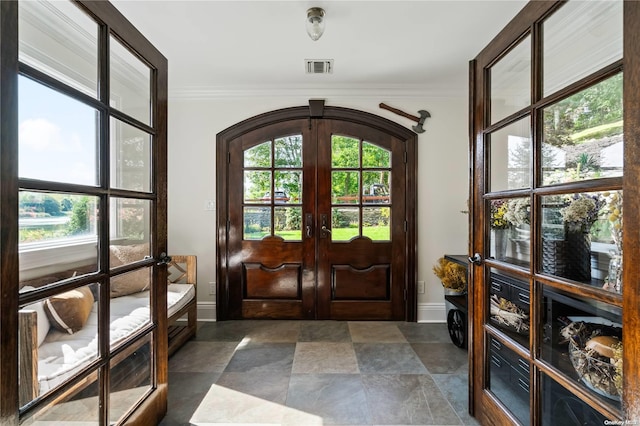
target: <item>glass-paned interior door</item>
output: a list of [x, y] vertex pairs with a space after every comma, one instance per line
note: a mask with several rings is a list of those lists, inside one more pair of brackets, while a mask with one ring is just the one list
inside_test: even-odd
[[484, 419], [512, 419], [521, 424], [592, 424], [622, 421], [624, 401], [622, 380], [623, 340], [622, 322], [624, 278], [623, 231], [625, 128], [623, 104], [622, 37], [623, 1], [599, 2], [568, 1], [554, 6], [529, 23], [520, 15], [512, 24], [510, 37], [495, 42], [475, 60], [475, 95], [479, 95], [474, 120], [476, 158], [474, 192], [474, 251], [482, 254], [482, 260], [474, 270], [476, 276], [473, 308], [474, 333], [473, 360], [477, 372], [473, 381], [475, 410]]
[[[17, 370], [17, 383], [2, 381], [3, 404], [10, 401], [12, 389], [19, 389], [16, 419], [28, 424], [123, 424], [144, 399], [162, 398], [158, 388], [166, 385], [166, 310], [161, 286], [155, 285], [165, 271], [153, 261], [166, 246], [166, 109], [158, 101], [166, 98], [166, 60], [108, 3], [57, 1], [20, 1], [17, 5], [18, 48], [19, 70], [17, 78], [17, 174], [2, 162], [2, 181], [17, 183], [17, 270], [18, 320], [15, 336], [0, 352], [16, 348], [17, 364], [1, 363], [3, 379], [8, 368]], [[4, 304], [0, 310], [3, 329], [7, 334], [10, 315]], [[161, 413], [136, 413], [155, 424]], [[14, 142], [3, 134], [3, 148]], [[3, 239], [3, 250], [11, 245]], [[3, 190], [3, 205], [8, 194]]]

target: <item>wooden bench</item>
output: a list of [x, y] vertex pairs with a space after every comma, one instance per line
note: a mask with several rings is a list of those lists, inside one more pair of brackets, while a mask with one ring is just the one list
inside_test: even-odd
[[[179, 348], [196, 334], [197, 326], [197, 257], [193, 255], [174, 255], [168, 265], [168, 283], [183, 284], [192, 284], [194, 288], [194, 295], [184, 306], [168, 318], [168, 352], [169, 356], [176, 352]], [[20, 368], [19, 376], [20, 380], [19, 395], [20, 407], [38, 397], [40, 393], [38, 375], [37, 314], [31, 310], [20, 310], [19, 315], [19, 352]], [[128, 354], [136, 349], [135, 345], [131, 349], [125, 351], [116, 358], [123, 359]], [[90, 382], [82, 381], [76, 389], [78, 391], [87, 386]]]

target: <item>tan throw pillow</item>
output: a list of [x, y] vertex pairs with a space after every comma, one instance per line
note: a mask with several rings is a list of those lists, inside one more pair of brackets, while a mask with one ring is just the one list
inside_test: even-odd
[[94, 302], [93, 294], [88, 286], [84, 286], [52, 297], [44, 301], [44, 309], [52, 326], [64, 332], [72, 334], [83, 328], [91, 312]]
[[[113, 298], [127, 295], [144, 291], [150, 289], [150, 268], [145, 267], [141, 269], [113, 277], [110, 282], [110, 297]], [[120, 246], [114, 245], [110, 246], [110, 266], [111, 268], [142, 260], [145, 256], [149, 255], [149, 244], [133, 245]]]

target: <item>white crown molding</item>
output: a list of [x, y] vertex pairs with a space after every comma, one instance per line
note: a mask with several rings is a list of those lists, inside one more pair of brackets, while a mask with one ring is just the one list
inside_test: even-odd
[[468, 88], [464, 86], [453, 88], [443, 88], [415, 87], [403, 85], [374, 87], [370, 86], [354, 86], [302, 86], [298, 87], [288, 86], [279, 86], [231, 87], [219, 86], [185, 87], [173, 89], [169, 87], [169, 100], [185, 100], [196, 101], [242, 99], [271, 98], [289, 98], [293, 97], [316, 98], [372, 98], [376, 99], [389, 98], [459, 98], [468, 96]]

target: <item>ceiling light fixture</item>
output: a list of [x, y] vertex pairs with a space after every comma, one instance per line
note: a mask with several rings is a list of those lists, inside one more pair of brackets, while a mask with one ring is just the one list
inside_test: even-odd
[[307, 10], [307, 19], [306, 26], [307, 32], [312, 40], [317, 41], [321, 37], [323, 33], [325, 28], [324, 17], [325, 13], [324, 9], [318, 7], [314, 7]]

